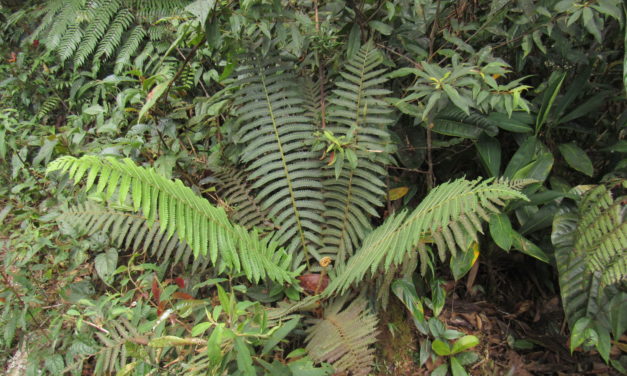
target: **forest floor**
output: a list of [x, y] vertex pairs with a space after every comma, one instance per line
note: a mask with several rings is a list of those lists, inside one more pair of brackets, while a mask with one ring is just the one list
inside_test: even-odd
[[[477, 376], [582, 375], [620, 375], [607, 365], [596, 352], [588, 352], [578, 349], [571, 355], [569, 348], [567, 328], [559, 294], [548, 290], [542, 283], [551, 283], [542, 280], [541, 271], [526, 273], [515, 272], [521, 267], [529, 269], [529, 265], [513, 265], [506, 269], [482, 264], [471, 289], [466, 279], [451, 284], [445, 307], [439, 317], [449, 328], [477, 336], [481, 344], [472, 350], [479, 355], [479, 361], [465, 368], [469, 374]], [[378, 376], [391, 375], [430, 375], [445, 359], [440, 358], [433, 362], [429, 360], [422, 366], [418, 365], [419, 349], [419, 334], [405, 308], [392, 303], [381, 323], [381, 343], [379, 350]], [[483, 286], [494, 286], [485, 292]], [[395, 329], [393, 334], [387, 329], [391, 326]], [[612, 353], [618, 352], [618, 348], [613, 348]]]

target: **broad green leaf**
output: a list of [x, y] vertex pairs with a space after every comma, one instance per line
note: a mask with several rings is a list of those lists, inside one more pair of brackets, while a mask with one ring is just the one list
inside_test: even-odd
[[570, 143], [562, 144], [558, 147], [560, 152], [570, 167], [591, 177], [593, 176], [594, 171], [592, 163], [586, 152], [574, 143]]
[[502, 176], [512, 179], [514, 175], [520, 169], [532, 161], [532, 159], [538, 144], [538, 141], [535, 136], [531, 136], [525, 139], [525, 140], [516, 151], [512, 157], [505, 170]]
[[355, 22], [352, 27], [348, 37], [347, 50], [347, 57], [348, 59], [352, 58], [355, 53], [360, 49], [361, 45], [361, 31], [359, 25]]
[[431, 376], [447, 376], [448, 366], [447, 364], [442, 364], [431, 373]]
[[424, 315], [424, 308], [422, 302], [416, 293], [416, 289], [412, 282], [404, 279], [399, 279], [394, 282], [391, 287], [394, 293], [405, 305], [412, 315], [417, 329], [422, 333], [426, 335], [428, 332]]
[[107, 251], [96, 256], [94, 263], [95, 268], [98, 275], [104, 282], [108, 284], [111, 282], [111, 278], [116, 269], [118, 257], [118, 253], [116, 249], [111, 248], [107, 250]]
[[201, 322], [193, 327], [191, 331], [191, 335], [194, 337], [198, 336], [203, 333], [213, 325], [211, 322]]
[[278, 343], [286, 337], [298, 324], [300, 320], [300, 317], [297, 317], [281, 325], [281, 327], [272, 334], [272, 335], [267, 341], [262, 350], [261, 355], [265, 355], [270, 353], [270, 351], [274, 350]]
[[515, 133], [532, 133], [533, 129], [531, 125], [533, 121], [529, 116], [529, 115], [523, 112], [513, 112], [511, 117], [506, 114], [498, 112], [492, 112], [488, 117], [495, 125], [504, 130]]
[[514, 174], [513, 179], [531, 179], [536, 180], [542, 182], [547, 178], [553, 166], [554, 160], [553, 155], [549, 153], [542, 153], [537, 159], [520, 169]]
[[582, 345], [588, 338], [588, 334], [587, 329], [589, 329], [592, 320], [587, 317], [582, 317], [575, 323], [573, 327], [571, 333], [570, 344], [570, 348], [571, 354], [578, 347]]
[[457, 255], [451, 257], [450, 263], [451, 271], [455, 280], [458, 280], [465, 276], [475, 263], [477, 258], [479, 254], [478, 243], [474, 242], [470, 249], [464, 252], [457, 253]]
[[210, 336], [207, 342], [207, 357], [209, 361], [209, 364], [214, 366], [219, 364], [222, 358], [222, 353], [221, 346], [223, 335], [225, 330], [224, 323], [220, 323], [215, 327]]
[[479, 340], [476, 336], [472, 335], [465, 335], [454, 343], [450, 354], [456, 354], [465, 351], [478, 345], [479, 344]]
[[253, 360], [250, 353], [250, 350], [243, 337], [236, 336], [234, 342], [234, 349], [236, 353], [236, 358], [238, 370], [242, 375], [249, 376], [255, 376], [256, 373], [253, 367]]
[[369, 22], [369, 26], [373, 29], [386, 36], [391, 35], [393, 29], [391, 26], [380, 21], [371, 21]]
[[447, 356], [451, 354], [451, 350], [448, 344], [438, 339], [435, 339], [432, 344], [432, 349], [437, 355], [442, 356]]
[[552, 107], [555, 100], [559, 92], [564, 80], [566, 76], [565, 72], [556, 71], [552, 73], [549, 79], [548, 85], [544, 92], [542, 104], [536, 120], [535, 133], [536, 137], [547, 120]]
[[482, 133], [475, 145], [479, 153], [480, 158], [490, 177], [496, 177], [500, 175], [501, 153], [501, 147], [499, 141], [495, 138]]
[[454, 105], [463, 111], [469, 116], [469, 109], [468, 100], [462, 97], [456, 89], [452, 86], [448, 84], [443, 84], [443, 89], [447, 95], [449, 99], [453, 102]]
[[546, 253], [540, 248], [536, 245], [515, 231], [513, 231], [514, 236], [513, 243], [513, 248], [521, 252], [537, 259], [546, 263], [550, 263], [550, 259]]
[[154, 87], [148, 94], [146, 102], [142, 107], [139, 113], [138, 118], [138, 123], [140, 123], [143, 118], [148, 112], [157, 102], [164, 93], [168, 87], [170, 82], [168, 81], [159, 84]]
[[515, 235], [510, 221], [508, 216], [504, 213], [500, 213], [491, 216], [489, 224], [490, 233], [495, 243], [501, 248], [506, 251], [508, 251], [511, 249], [514, 239]]
[[465, 370], [464, 368], [454, 356], [450, 360], [451, 369], [452, 373], [452, 376], [468, 376], [468, 374]]

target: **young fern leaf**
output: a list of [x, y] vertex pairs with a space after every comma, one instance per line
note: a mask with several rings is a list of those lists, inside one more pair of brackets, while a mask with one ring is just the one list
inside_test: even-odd
[[374, 348], [370, 346], [377, 341], [377, 317], [366, 310], [367, 302], [363, 297], [359, 297], [343, 310], [346, 300], [345, 298], [339, 298], [325, 309], [323, 319], [313, 321], [313, 325], [308, 330], [307, 344], [306, 348], [311, 357], [319, 362], [330, 362], [337, 373], [347, 372], [355, 376], [367, 376], [371, 370], [374, 360]]
[[443, 259], [447, 251], [454, 253], [457, 248], [466, 251], [470, 242], [475, 238], [477, 232], [482, 232], [481, 219], [488, 220], [490, 214], [499, 212], [496, 205], [504, 205], [503, 200], [518, 198], [526, 200], [526, 196], [514, 189], [519, 186], [519, 182], [497, 181], [490, 179], [482, 181], [478, 179], [473, 181], [459, 179], [451, 182], [444, 183], [433, 189], [421, 203], [410, 213], [405, 210], [392, 215], [379, 227], [373, 231], [365, 238], [361, 247], [344, 267], [339, 267], [335, 277], [324, 292], [326, 296], [345, 293], [353, 283], [361, 281], [369, 270], [373, 275], [381, 266], [385, 271], [393, 264], [401, 263], [406, 254], [417, 249], [421, 256], [426, 253], [425, 246], [426, 242], [435, 242]]
[[337, 83], [338, 89], [329, 97], [328, 124], [327, 129], [337, 137], [349, 143], [344, 153], [354, 153], [356, 166], [341, 160], [334, 162], [344, 164], [338, 175], [335, 165], [324, 168], [324, 198], [327, 209], [324, 214], [326, 226], [323, 233], [324, 248], [320, 252], [335, 258], [341, 264], [354, 253], [354, 249], [371, 230], [371, 217], [378, 217], [377, 208], [382, 206], [386, 193], [385, 179], [387, 172], [384, 166], [392, 162], [393, 147], [388, 132], [387, 127], [393, 123], [391, 116], [394, 108], [382, 99], [389, 91], [379, 87], [388, 80], [384, 77], [386, 69], [379, 68], [383, 60], [382, 56], [371, 41], [365, 45], [347, 62], [341, 76], [344, 78]]
[[[611, 191], [602, 184], [585, 194], [578, 205], [564, 206], [556, 215], [553, 222], [552, 240], [554, 247], [562, 300], [567, 321], [571, 327], [581, 318], [586, 317], [599, 320], [606, 316], [608, 303], [621, 288], [626, 292], [627, 270], [627, 223], [624, 219], [624, 204], [625, 196], [614, 198]], [[623, 333], [615, 333], [618, 337]]]
[[89, 202], [69, 208], [56, 218], [59, 223], [70, 226], [80, 233], [92, 235], [98, 232], [106, 233], [117, 248], [130, 249], [137, 252], [143, 251], [165, 263], [174, 264], [181, 263], [185, 265], [192, 264], [191, 273], [207, 270], [211, 263], [210, 257], [201, 254], [193, 258], [193, 251], [185, 242], [181, 242], [175, 233], [170, 237], [164, 232], [160, 232], [160, 224], [157, 220], [151, 228], [147, 224], [147, 220], [144, 216], [104, 207], [94, 202]]
[[247, 169], [251, 172], [249, 179], [253, 182], [252, 189], [260, 189], [256, 197], [264, 210], [268, 210], [268, 215], [279, 228], [276, 235], [282, 244], [287, 244], [288, 252], [295, 255], [295, 265], [299, 264], [313, 254], [317, 256], [315, 250], [321, 246], [321, 224], [323, 220], [321, 213], [325, 210], [322, 201], [321, 185], [318, 180], [321, 163], [306, 144], [312, 137], [314, 128], [310, 114], [305, 107], [303, 97], [291, 68], [278, 59], [262, 58], [253, 58], [248, 61], [246, 66], [240, 70], [238, 83], [241, 87], [236, 94], [236, 101], [238, 120], [238, 142], [245, 144], [241, 160], [248, 165]]
[[158, 218], [160, 232], [166, 232], [169, 238], [175, 233], [190, 246], [195, 256], [208, 254], [212, 264], [216, 264], [219, 254], [222, 261], [219, 265], [221, 269], [228, 268], [232, 272], [242, 272], [253, 282], [267, 277], [279, 283], [294, 281], [290, 271], [291, 256], [286, 253], [267, 237], [261, 240], [256, 231], [249, 232], [241, 226], [232, 224], [223, 209], [214, 207], [206, 200], [198, 196], [179, 180], [171, 181], [159, 175], [153, 170], [136, 166], [130, 159], [118, 160], [112, 157], [102, 158], [94, 156], [85, 156], [79, 159], [67, 156], [57, 159], [49, 165], [48, 172], [54, 171], [65, 172], [77, 183], [86, 176], [86, 192], [94, 187], [95, 194], [104, 194], [107, 201], [117, 192], [119, 202], [124, 203], [130, 194], [134, 211], [142, 210], [149, 226], [153, 226]]

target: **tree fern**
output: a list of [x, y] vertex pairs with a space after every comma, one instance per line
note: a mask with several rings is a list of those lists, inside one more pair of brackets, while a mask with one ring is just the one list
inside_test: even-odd
[[336, 83], [338, 89], [329, 97], [328, 128], [335, 136], [348, 142], [347, 153], [354, 153], [356, 160], [356, 167], [339, 160], [335, 163], [343, 163], [343, 168], [336, 179], [335, 166], [328, 166], [324, 171], [324, 199], [327, 209], [325, 213], [324, 247], [321, 252], [336, 257], [340, 263], [353, 254], [353, 250], [371, 229], [370, 217], [378, 217], [377, 208], [384, 204], [387, 170], [383, 167], [392, 161], [390, 154], [393, 150], [387, 128], [393, 121], [390, 116], [393, 108], [381, 98], [391, 92], [379, 87], [386, 82], [385, 69], [378, 69], [383, 60], [380, 52], [374, 48], [373, 43], [367, 43], [344, 66], [343, 79]]
[[392, 215], [379, 227], [373, 231], [365, 238], [361, 247], [345, 266], [338, 268], [337, 275], [331, 282], [324, 293], [328, 296], [333, 294], [344, 293], [352, 284], [363, 279], [368, 271], [375, 273], [380, 266], [386, 269], [393, 264], [399, 264], [408, 252], [417, 249], [422, 263], [426, 263], [425, 243], [432, 242], [436, 244], [441, 258], [446, 257], [446, 250], [454, 254], [458, 248], [465, 252], [471, 240], [476, 239], [476, 233], [482, 231], [481, 219], [488, 220], [490, 214], [499, 211], [496, 205], [504, 205], [503, 200], [516, 198], [527, 199], [524, 195], [515, 190], [520, 187], [521, 182], [493, 181], [493, 179], [469, 181], [462, 178], [451, 182], [442, 184], [432, 190], [416, 209], [410, 213], [405, 210]]
[[175, 233], [190, 246], [195, 256], [207, 254], [214, 265], [218, 260], [218, 253], [221, 257], [219, 267], [221, 271], [227, 268], [234, 272], [243, 271], [248, 278], [254, 281], [267, 277], [280, 283], [292, 281], [293, 276], [289, 273], [291, 258], [267, 237], [261, 240], [256, 231], [249, 232], [245, 228], [231, 223], [223, 209], [214, 207], [206, 200], [197, 196], [179, 180], [171, 181], [157, 174], [153, 170], [136, 166], [130, 159], [119, 161], [112, 157], [104, 158], [86, 156], [79, 159], [72, 157], [62, 157], [49, 164], [48, 171], [68, 172], [70, 178], [77, 182], [86, 176], [86, 192], [93, 188], [96, 194], [103, 194], [108, 200], [117, 192], [119, 202], [124, 203], [129, 195], [132, 202], [134, 211], [142, 210], [150, 227], [159, 219], [159, 229], [170, 237]]
[[191, 273], [207, 269], [211, 263], [209, 257], [201, 255], [193, 258], [193, 251], [185, 242], [181, 242], [175, 233], [169, 238], [166, 233], [159, 231], [161, 225], [157, 222], [151, 228], [147, 224], [147, 219], [141, 215], [104, 207], [94, 202], [89, 202], [69, 208], [56, 218], [61, 224], [68, 225], [82, 233], [90, 235], [99, 232], [105, 232], [117, 248], [130, 249], [137, 252], [144, 252], [171, 265], [181, 262], [184, 266], [191, 264]]
[[312, 320], [312, 326], [308, 328], [307, 349], [312, 358], [320, 362], [330, 362], [337, 373], [348, 372], [354, 376], [367, 376], [371, 370], [374, 360], [374, 348], [370, 346], [377, 341], [377, 317], [366, 310], [367, 301], [361, 297], [356, 299], [344, 309], [346, 299], [341, 297], [326, 307], [323, 318], [319, 320]]
[[322, 218], [321, 213], [324, 209], [319, 179], [320, 163], [313, 152], [305, 144], [311, 139], [314, 129], [310, 115], [304, 105], [304, 98], [290, 67], [278, 60], [265, 58], [251, 58], [246, 67], [240, 70], [238, 82], [241, 86], [236, 95], [236, 101], [238, 120], [238, 142], [246, 144], [240, 160], [248, 164], [253, 189], [259, 189], [257, 198], [278, 227], [277, 237], [288, 246], [289, 252], [298, 254], [295, 260], [298, 264], [321, 246], [320, 238]]
[[606, 187], [602, 185], [592, 189], [583, 196], [578, 206], [563, 206], [556, 215], [553, 224], [552, 240], [555, 247], [556, 262], [558, 269], [561, 294], [567, 320], [571, 328], [578, 319], [585, 317], [599, 319], [607, 313], [607, 304], [619, 288], [627, 292], [627, 224], [624, 220], [623, 213], [625, 196], [614, 198], [612, 192]]

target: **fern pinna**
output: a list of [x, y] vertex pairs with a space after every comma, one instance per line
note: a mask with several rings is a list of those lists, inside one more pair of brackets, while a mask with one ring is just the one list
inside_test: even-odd
[[256, 230], [249, 231], [242, 227], [231, 223], [223, 209], [214, 207], [206, 200], [198, 196], [179, 180], [171, 181], [159, 175], [152, 170], [136, 166], [130, 159], [121, 161], [111, 157], [101, 158], [94, 156], [85, 156], [79, 159], [72, 157], [62, 157], [49, 164], [48, 171], [68, 172], [70, 178], [77, 182], [86, 177], [85, 191], [89, 191], [93, 186], [96, 194], [104, 194], [106, 199], [110, 199], [116, 192], [119, 203], [125, 203], [128, 196], [132, 200], [134, 212], [141, 210], [150, 227], [158, 219], [160, 232], [166, 232], [169, 238], [175, 233], [189, 245], [195, 256], [207, 254], [212, 263], [217, 264], [220, 271], [229, 270], [233, 272], [243, 271], [250, 280], [257, 281], [267, 277], [280, 283], [292, 281], [293, 277], [290, 272], [291, 256], [283, 251], [270, 237], [260, 238]]

